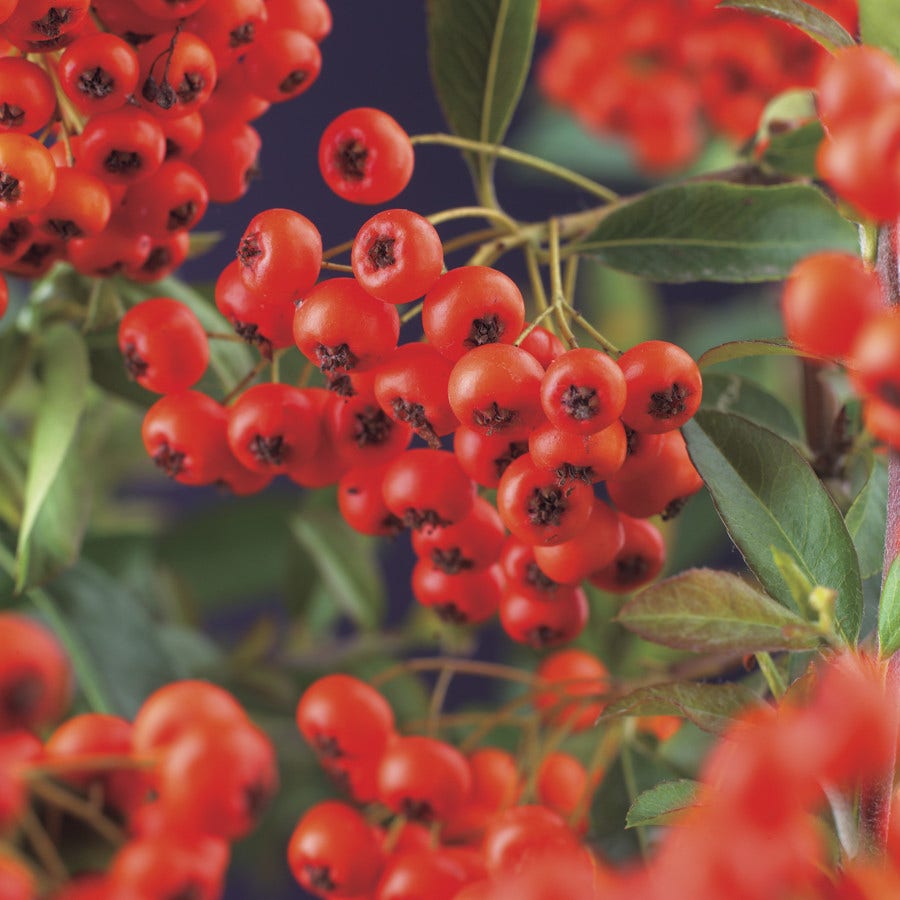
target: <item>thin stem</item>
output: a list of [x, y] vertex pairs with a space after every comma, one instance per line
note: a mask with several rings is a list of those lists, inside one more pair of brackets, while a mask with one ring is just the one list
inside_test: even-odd
[[[526, 695], [508, 702], [487, 716], [482, 716], [482, 723], [458, 745], [461, 752], [466, 753], [472, 750], [480, 744], [481, 740], [489, 734], [496, 728], [517, 719], [520, 710], [531, 705], [531, 697]], [[525, 727], [536, 721], [535, 715], [530, 715], [520, 723]]]
[[120, 829], [92, 804], [66, 789], [51, 782], [38, 780], [30, 783], [31, 791], [49, 804], [58, 808], [88, 825], [102, 837], [115, 846], [121, 845], [125, 840], [125, 833]]
[[40, 780], [46, 776], [53, 776], [74, 773], [103, 772], [110, 770], [134, 769], [139, 770], [150, 768], [157, 764], [158, 760], [154, 757], [144, 757], [119, 754], [107, 754], [80, 758], [39, 761], [28, 765], [24, 770], [24, 777], [30, 781]]
[[323, 252], [323, 262], [332, 259], [332, 258], [348, 251], [353, 247], [354, 240], [348, 240]]
[[352, 273], [353, 269], [351, 265], [330, 262], [323, 259], [321, 266], [322, 270], [327, 270], [348, 273]]
[[465, 207], [456, 207], [440, 211], [426, 217], [431, 224], [436, 226], [445, 222], [465, 218], [479, 217], [494, 221], [505, 226], [507, 231], [512, 232], [518, 231], [520, 225], [513, 219], [501, 210], [486, 206], [469, 206]]
[[563, 306], [569, 314], [574, 322], [580, 326], [583, 330], [611, 356], [616, 357], [621, 356], [623, 351], [610, 341], [587, 320], [569, 303], [565, 302]]
[[462, 235], [444, 242], [443, 249], [445, 256], [457, 250], [465, 248], [474, 245], [478, 245], [497, 237], [503, 233], [499, 228], [488, 228]]
[[461, 659], [450, 657], [432, 657], [407, 660], [390, 667], [377, 675], [370, 681], [375, 688], [381, 686], [395, 678], [407, 673], [433, 671], [449, 668], [454, 673], [464, 674], [512, 681], [530, 686], [536, 685], [540, 681], [537, 677], [512, 666], [468, 659]]
[[525, 246], [524, 251], [524, 256], [527, 270], [534, 295], [536, 307], [539, 313], [543, 314], [552, 309], [548, 300], [541, 275], [535, 247], [530, 244]]
[[270, 364], [270, 360], [262, 359], [226, 394], [223, 400], [223, 405], [227, 405], [239, 395], [247, 386], [253, 382], [258, 375], [262, 372], [264, 368]]
[[562, 285], [560, 254], [560, 246], [559, 223], [556, 218], [551, 218], [549, 225], [549, 257], [552, 305], [556, 311], [557, 322], [561, 335], [570, 348], [578, 348], [578, 343], [570, 327], [564, 309], [566, 303]]
[[19, 822], [22, 832], [28, 841], [35, 854], [53, 882], [62, 883], [69, 879], [69, 874], [65, 864], [59, 852], [34, 811], [29, 806], [20, 817]]
[[103, 278], [96, 277], [91, 279], [91, 286], [88, 298], [87, 307], [81, 329], [82, 333], [86, 333], [92, 330], [97, 320], [100, 304], [100, 300], [103, 284]]
[[578, 269], [580, 258], [578, 255], [572, 255], [566, 261], [565, 272], [563, 278], [563, 294], [567, 303], [570, 307], [574, 306]]
[[787, 685], [768, 651], [755, 654], [757, 662], [772, 695], [776, 700], [780, 700], [787, 691]]
[[237, 343], [245, 343], [245, 339], [232, 332], [213, 332], [207, 331], [205, 333], [208, 340], [218, 340]]
[[411, 139], [414, 145], [424, 145], [428, 144], [454, 147], [469, 150], [520, 164], [545, 173], [581, 188], [587, 192], [608, 202], [616, 202], [619, 198], [614, 191], [570, 169], [547, 161], [535, 156], [503, 146], [439, 133], [415, 135]]
[[623, 730], [623, 724], [619, 722], [614, 722], [609, 727], [603, 737], [597, 744], [586, 768], [587, 777], [585, 790], [576, 806], [572, 811], [568, 820], [570, 825], [575, 825], [584, 820], [591, 802], [593, 792], [600, 780], [619, 753], [622, 744]]
[[546, 308], [536, 316], [534, 320], [526, 327], [514, 343], [515, 346], [520, 346], [521, 344], [528, 336], [542, 321], [550, 316], [554, 312], [553, 308]]
[[420, 314], [424, 305], [424, 301], [419, 301], [403, 313], [400, 318], [401, 325], [410, 321]]
[[446, 696], [455, 673], [451, 668], [446, 667], [441, 669], [431, 696], [428, 718], [428, 727], [427, 732], [430, 737], [436, 737], [438, 731], [440, 715]]

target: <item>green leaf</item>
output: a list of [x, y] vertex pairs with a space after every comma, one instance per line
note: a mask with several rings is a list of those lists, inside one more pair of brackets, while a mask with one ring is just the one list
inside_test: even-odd
[[87, 675], [113, 712], [132, 719], [144, 699], [154, 690], [180, 676], [154, 624], [137, 597], [102, 570], [87, 561], [83, 560], [56, 580], [50, 588], [39, 592], [46, 601], [37, 607], [43, 611], [49, 602], [69, 636], [68, 641], [79, 649], [76, 670], [80, 682]]
[[[50, 327], [44, 335], [39, 348], [43, 386], [42, 396], [34, 426], [25, 487], [24, 506], [18, 539], [17, 556], [18, 560], [17, 591], [46, 575], [29, 560], [36, 525], [43, 509], [55, 487], [61, 489], [53, 501], [55, 507], [51, 518], [44, 517], [44, 525], [56, 526], [57, 535], [76, 522], [56, 521], [55, 516], [71, 516], [77, 508], [72, 496], [74, 485], [70, 477], [58, 478], [64, 462], [70, 454], [86, 402], [89, 379], [87, 351], [81, 336], [69, 326], [60, 324]], [[78, 476], [69, 466], [66, 476]]]
[[10, 436], [0, 429], [0, 518], [8, 523], [12, 529], [18, 530], [21, 523], [21, 516], [24, 500], [25, 466], [12, 441]]
[[771, 356], [793, 356], [819, 358], [796, 347], [785, 338], [773, 338], [771, 339], [759, 339], [730, 341], [711, 348], [703, 353], [698, 360], [698, 367], [704, 368], [721, 363], [750, 357]]
[[778, 280], [784, 278], [797, 261], [813, 252], [828, 249], [856, 252], [856, 231], [817, 188], [805, 185], [750, 186], [719, 181], [696, 181], [654, 189], [613, 207], [593, 231], [568, 252], [590, 254], [608, 266], [658, 281], [679, 283], [705, 280], [731, 282]]
[[[448, 123], [455, 133], [466, 138], [497, 144], [501, 143], [521, 94], [530, 65], [536, 30], [538, 0], [427, 0], [429, 58], [432, 82]], [[476, 177], [487, 178], [493, 161], [482, 161], [480, 170], [473, 165]]]
[[385, 603], [383, 581], [375, 552], [375, 542], [349, 528], [335, 509], [307, 509], [291, 520], [291, 531], [299, 545], [310, 555], [335, 604], [358, 625], [364, 628], [375, 628], [381, 620]]
[[663, 782], [637, 796], [628, 811], [626, 818], [626, 828], [668, 824], [685, 810], [693, 806], [701, 786], [698, 782], [688, 779]]
[[17, 383], [19, 378], [26, 370], [30, 361], [32, 350], [32, 340], [30, 335], [13, 328], [0, 332], [0, 402], [4, 399]]
[[815, 121], [772, 135], [761, 157], [761, 162], [765, 167], [787, 174], [808, 177], [815, 177], [817, 172], [815, 162], [819, 147], [824, 137], [824, 131], [820, 122]]
[[793, 440], [799, 440], [800, 432], [794, 416], [779, 398], [765, 390], [753, 381], [734, 374], [705, 373], [703, 377], [702, 408], [736, 413], [756, 423], [770, 428], [779, 434]]
[[859, 0], [859, 18], [861, 39], [863, 43], [879, 47], [900, 60], [900, 0]]
[[883, 459], [875, 458], [869, 477], [849, 508], [846, 517], [847, 527], [856, 547], [859, 559], [860, 573], [863, 579], [876, 575], [882, 570], [886, 523], [888, 484], [887, 466]]
[[669, 647], [697, 652], [747, 654], [765, 651], [814, 649], [820, 643], [820, 634], [812, 625], [732, 573], [703, 569], [693, 569], [642, 589], [621, 608], [616, 621], [645, 639]]
[[833, 588], [837, 593], [836, 617], [846, 639], [854, 642], [859, 632], [863, 603], [862, 588], [856, 551], [837, 506], [806, 461], [787, 441], [765, 428], [733, 414], [701, 409], [683, 429], [691, 458], [709, 488], [719, 514], [732, 539], [767, 592], [784, 605], [796, 608], [790, 588], [773, 559], [772, 547], [792, 557], [811, 584]]
[[879, 607], [878, 628], [879, 653], [882, 658], [888, 658], [900, 648], [900, 557], [896, 557], [890, 567], [882, 591]]
[[774, 562], [788, 586], [796, 606], [804, 617], [808, 619], [817, 618], [809, 603], [809, 597], [815, 585], [811, 584], [793, 557], [773, 547], [772, 552]]
[[667, 683], [642, 687], [607, 705], [600, 720], [623, 716], [681, 715], [705, 731], [717, 734], [728, 728], [733, 718], [747, 707], [758, 702], [756, 695], [744, 685], [735, 683], [709, 684], [689, 681]]
[[831, 52], [854, 45], [855, 41], [842, 25], [819, 9], [801, 0], [724, 0], [718, 4], [718, 8], [731, 8], [760, 13], [796, 26]]

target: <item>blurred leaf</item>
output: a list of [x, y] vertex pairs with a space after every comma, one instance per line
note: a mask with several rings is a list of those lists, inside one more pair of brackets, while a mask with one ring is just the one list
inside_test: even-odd
[[813, 178], [817, 173], [815, 161], [819, 147], [824, 137], [824, 131], [818, 120], [772, 135], [759, 161], [765, 166], [782, 173]]
[[21, 516], [24, 500], [25, 467], [12, 442], [11, 436], [0, 430], [0, 519], [4, 520], [13, 528], [17, 530], [21, 522]]
[[0, 333], [0, 402], [14, 388], [22, 374], [26, 371], [31, 358], [32, 346], [31, 336], [13, 328]]
[[795, 440], [800, 440], [799, 428], [791, 412], [778, 398], [750, 380], [731, 374], [706, 373], [703, 377], [702, 408], [735, 413], [756, 423], [768, 427], [785, 437]]
[[674, 682], [639, 688], [608, 705], [601, 716], [601, 720], [621, 716], [681, 715], [703, 730], [712, 733], [720, 733], [729, 727], [733, 718], [744, 709], [758, 702], [757, 696], [744, 685], [732, 683], [714, 684], [691, 682]]
[[[80, 542], [81, 528], [79, 522], [81, 511], [74, 479], [83, 474], [75, 470], [71, 451], [86, 402], [89, 379], [87, 352], [82, 337], [68, 325], [52, 325], [43, 335], [39, 348], [41, 367], [42, 395], [34, 426], [26, 479], [22, 522], [18, 537], [17, 556], [18, 563], [17, 590], [43, 580], [59, 566], [71, 561]], [[47, 503], [52, 504], [50, 515], [40, 516]], [[68, 458], [69, 462], [62, 474], [63, 464]], [[31, 553], [38, 545], [41, 552]]]
[[694, 569], [677, 575], [642, 590], [624, 604], [616, 618], [618, 622], [647, 640], [670, 647], [698, 652], [748, 654], [763, 651], [814, 649], [820, 642], [820, 634], [815, 627], [733, 574], [709, 569]]
[[375, 552], [376, 542], [352, 530], [335, 509], [306, 509], [302, 514], [294, 517], [290, 522], [291, 531], [300, 547], [310, 555], [335, 604], [361, 628], [376, 628], [383, 616], [385, 601], [383, 581]]
[[626, 828], [668, 824], [686, 810], [694, 805], [701, 783], [687, 779], [679, 780], [662, 782], [653, 788], [643, 792], [635, 799], [626, 816]]
[[[536, 30], [538, 0], [427, 0], [429, 62], [432, 82], [450, 128], [460, 136], [489, 143], [501, 144], [521, 94], [530, 65]], [[469, 155], [474, 172], [491, 172], [492, 160], [480, 170]]]
[[204, 634], [192, 628], [175, 624], [163, 624], [157, 627], [158, 636], [168, 658], [172, 662], [176, 678], [183, 679], [200, 677], [208, 674], [221, 666], [223, 662], [223, 655], [217, 644]]
[[859, 18], [861, 39], [863, 43], [881, 48], [900, 61], [900, 0], [859, 0]]
[[886, 660], [900, 648], [900, 557], [896, 557], [891, 565], [882, 590], [879, 608], [878, 627], [879, 655]]
[[809, 465], [788, 442], [771, 431], [733, 414], [701, 409], [683, 430], [691, 457], [712, 494], [718, 513], [735, 543], [769, 595], [785, 605], [796, 608], [791, 591], [773, 558], [772, 547], [792, 557], [811, 584], [834, 588], [838, 593], [836, 619], [848, 641], [855, 641], [859, 631], [863, 601], [859, 565], [853, 543], [836, 505]]
[[731, 8], [760, 13], [794, 25], [831, 52], [840, 49], [854, 46], [855, 41], [842, 25], [821, 10], [801, 0], [723, 0], [718, 4], [718, 8]]
[[784, 278], [799, 259], [826, 248], [855, 253], [857, 232], [818, 189], [805, 185], [750, 186], [718, 181], [697, 181], [657, 188], [613, 206], [594, 230], [569, 251], [590, 254], [606, 265], [658, 281], [679, 283], [704, 280], [734, 282], [777, 280]]
[[765, 340], [748, 340], [730, 341], [707, 350], [698, 358], [698, 367], [705, 368], [720, 363], [749, 357], [766, 356], [798, 356], [814, 358], [818, 358], [795, 347], [785, 339], [778, 338]]
[[863, 579], [873, 576], [882, 571], [886, 525], [888, 485], [887, 465], [883, 458], [877, 457], [873, 460], [871, 471], [868, 479], [854, 500], [846, 516], [846, 525], [855, 545], [859, 559], [860, 573]]

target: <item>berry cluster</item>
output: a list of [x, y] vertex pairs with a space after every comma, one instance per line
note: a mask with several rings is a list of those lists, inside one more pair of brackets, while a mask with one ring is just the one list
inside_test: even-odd
[[243, 195], [256, 171], [261, 138], [249, 123], [274, 103], [294, 98], [314, 84], [322, 65], [318, 44], [330, 31], [331, 19], [326, 0], [101, 0], [92, 4], [85, 0], [21, 0], [0, 4], [0, 31], [5, 55], [0, 56], [0, 269], [27, 278], [43, 274], [56, 260], [66, 260], [82, 273], [99, 276], [121, 272], [138, 281], [155, 281], [177, 268], [189, 252], [189, 232], [203, 216], [209, 202], [231, 202]]
[[[590, 855], [580, 842], [587, 829], [591, 797], [604, 775], [600, 766], [587, 767], [572, 754], [549, 748], [532, 772], [525, 760], [497, 747], [483, 746], [464, 752], [444, 740], [417, 734], [397, 734], [392, 707], [376, 689], [350, 675], [332, 674], [315, 681], [304, 693], [297, 708], [297, 726], [327, 772], [349, 795], [352, 802], [325, 801], [304, 812], [288, 844], [288, 860], [297, 882], [320, 897], [364, 897], [380, 900], [484, 898], [493, 882], [501, 883], [540, 847], [569, 854], [588, 864]], [[602, 709], [609, 686], [607, 670], [595, 657], [577, 649], [550, 654], [540, 665], [529, 699], [544, 722], [578, 732], [592, 727]], [[650, 720], [646, 727], [659, 735], [661, 726], [671, 729], [671, 725]]]
[[[364, 810], [347, 802], [327, 801], [310, 808], [299, 821], [287, 849], [290, 866], [299, 883], [318, 896], [404, 900], [426, 896], [440, 900], [545, 900], [558, 897], [655, 900], [671, 896], [673, 884], [684, 895], [711, 900], [721, 897], [879, 900], [900, 888], [900, 827], [892, 823], [887, 859], [876, 864], [862, 860], [848, 862], [836, 878], [827, 873], [828, 847], [814, 815], [826, 805], [826, 791], [852, 790], [891, 767], [898, 733], [880, 666], [869, 659], [846, 652], [799, 680], [777, 708], [759, 705], [735, 720], [704, 764], [696, 799], [660, 837], [653, 857], [646, 867], [617, 872], [585, 845], [591, 796], [604, 775], [600, 765], [585, 767], [573, 756], [553, 749], [529, 763], [495, 747], [480, 747], [464, 754], [445, 741], [414, 734], [397, 735], [391, 707], [375, 689], [347, 675], [329, 675], [315, 682], [300, 699], [297, 724], [325, 768]], [[574, 731], [593, 727], [610, 688], [604, 667], [586, 652], [568, 650], [549, 655], [538, 669], [530, 700], [545, 722]], [[672, 732], [657, 730], [663, 722], [648, 723], [662, 740]]]
[[[95, 713], [78, 714], [59, 725], [42, 741], [35, 732], [62, 717], [71, 695], [70, 664], [52, 634], [32, 620], [14, 613], [1, 613], [0, 622], [0, 833], [4, 846], [18, 848], [15, 856], [0, 850], [0, 884], [3, 900], [35, 900], [38, 896], [60, 900], [118, 900], [122, 898], [216, 900], [221, 894], [230, 843], [250, 832], [276, 790], [278, 780], [273, 746], [227, 691], [202, 681], [173, 682], [147, 697], [132, 723], [118, 716]], [[82, 854], [89, 837], [96, 869], [69, 880], [64, 863], [66, 833], [79, 842]], [[45, 823], [52, 820], [63, 844], [48, 853]], [[70, 819], [72, 828], [61, 828]]]
[[[663, 539], [646, 517], [673, 515], [701, 485], [678, 428], [693, 415], [701, 400], [700, 370], [684, 350], [663, 341], [645, 341], [615, 359], [600, 350], [566, 347], [542, 325], [526, 326], [524, 297], [510, 277], [488, 266], [464, 265], [445, 271], [441, 239], [428, 220], [406, 209], [388, 209], [365, 222], [351, 245], [351, 276], [317, 281], [324, 260], [319, 232], [305, 216], [287, 209], [268, 209], [253, 217], [215, 288], [216, 304], [240, 336], [260, 350], [261, 366], [294, 345], [322, 377], [322, 388], [260, 382], [237, 392], [224, 404], [191, 389], [206, 369], [209, 343], [197, 319], [185, 306], [167, 298], [152, 298], [132, 308], [120, 323], [119, 344], [128, 369], [141, 385], [165, 395], [149, 409], [142, 427], [146, 451], [167, 474], [185, 484], [224, 483], [237, 493], [252, 493], [282, 473], [307, 488], [337, 483], [339, 507], [350, 526], [368, 535], [393, 535], [409, 527], [419, 559], [412, 577], [414, 596], [449, 622], [482, 622], [496, 613], [512, 638], [542, 648], [575, 638], [587, 621], [587, 602], [579, 583], [588, 578], [607, 591], [628, 592], [654, 578], [663, 566]], [[392, 196], [405, 185], [412, 171], [412, 146], [396, 122], [377, 110], [359, 109], [343, 114], [322, 136], [322, 173], [337, 192], [351, 199]], [[399, 306], [423, 296], [421, 318], [424, 340], [399, 343]], [[496, 506], [476, 494], [477, 488], [496, 489]], [[602, 481], [615, 508], [594, 492]]]
[[782, 313], [787, 335], [792, 342], [805, 351], [840, 362], [845, 366], [852, 386], [863, 401], [863, 420], [871, 434], [895, 448], [900, 447], [900, 309], [886, 304], [879, 275], [855, 256], [838, 253], [820, 253], [802, 260], [792, 271], [785, 285], [782, 297]]
[[817, 170], [833, 189], [864, 217], [879, 222], [891, 222], [900, 216], [900, 79], [900, 65], [888, 54], [874, 47], [862, 45], [840, 51], [825, 65], [817, 86], [817, 109], [827, 135], [817, 154]]
[[[543, 92], [555, 103], [567, 108], [588, 128], [626, 139], [641, 167], [657, 172], [683, 167], [698, 154], [709, 130], [737, 141], [746, 141], [755, 131], [766, 103], [781, 91], [803, 85], [813, 86], [826, 54], [800, 32], [774, 20], [717, 8], [717, 0], [651, 0], [636, 4], [621, 0], [542, 0], [540, 24], [552, 33], [552, 42], [541, 61], [538, 76]], [[852, 35], [856, 32], [856, 0], [818, 0], [813, 4], [840, 21]]]

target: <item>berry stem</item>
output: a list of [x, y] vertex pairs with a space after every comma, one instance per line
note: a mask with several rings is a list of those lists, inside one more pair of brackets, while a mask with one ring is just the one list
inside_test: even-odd
[[403, 313], [400, 318], [401, 325], [410, 321], [420, 314], [424, 305], [424, 301], [419, 301]]
[[781, 674], [777, 668], [771, 656], [768, 652], [760, 652], [755, 654], [756, 660], [772, 695], [776, 700], [780, 700], [787, 691], [787, 686]]
[[347, 273], [352, 273], [353, 271], [352, 266], [344, 264], [330, 262], [328, 261], [323, 261], [321, 265], [321, 269], [332, 271]]
[[225, 396], [223, 399], [223, 405], [227, 405], [239, 395], [245, 388], [251, 384], [271, 361], [263, 358], [248, 372], [243, 376]]
[[30, 781], [30, 790], [48, 804], [57, 808], [90, 826], [95, 832], [115, 846], [125, 843], [125, 834], [95, 806], [65, 788], [46, 780]]
[[535, 156], [500, 145], [458, 137], [441, 133], [432, 133], [411, 136], [412, 145], [422, 145], [429, 144], [453, 147], [476, 152], [488, 156], [492, 156], [532, 168], [572, 184], [607, 202], [616, 202], [620, 196], [610, 189], [570, 169], [547, 161]]
[[29, 806], [20, 817], [19, 824], [23, 834], [49, 877], [55, 883], [63, 883], [68, 880], [69, 874], [66, 865], [55, 845], [34, 810]]
[[427, 734], [431, 737], [436, 737], [439, 729], [440, 716], [454, 673], [453, 669], [444, 666], [440, 671], [431, 696], [429, 708]]
[[457, 673], [512, 681], [532, 686], [540, 680], [535, 676], [516, 667], [476, 660], [447, 657], [432, 657], [407, 660], [390, 667], [373, 678], [371, 682], [373, 687], [379, 687], [400, 676], [408, 673], [434, 671], [444, 669]]
[[514, 343], [515, 346], [519, 346], [539, 324], [555, 311], [551, 308], [544, 308], [521, 333]]
[[578, 325], [611, 356], [616, 357], [621, 356], [623, 351], [610, 341], [576, 310], [567, 302], [563, 305], [573, 320]]
[[578, 803], [570, 815], [568, 821], [570, 825], [574, 825], [584, 820], [591, 802], [595, 782], [601, 774], [607, 771], [612, 763], [619, 754], [622, 745], [623, 735], [623, 722], [613, 722], [609, 726], [601, 740], [597, 743], [586, 767], [587, 777], [586, 788]]
[[561, 270], [559, 222], [557, 218], [551, 218], [549, 224], [549, 262], [552, 305], [556, 312], [557, 323], [560, 333], [570, 348], [578, 348], [578, 343], [569, 325], [564, 308], [568, 306], [563, 289]]
[[457, 207], [439, 211], [426, 217], [429, 222], [434, 226], [457, 219], [479, 217], [494, 221], [505, 226], [507, 231], [511, 233], [517, 233], [520, 229], [520, 225], [503, 211], [485, 206], [468, 206], [466, 207]]

